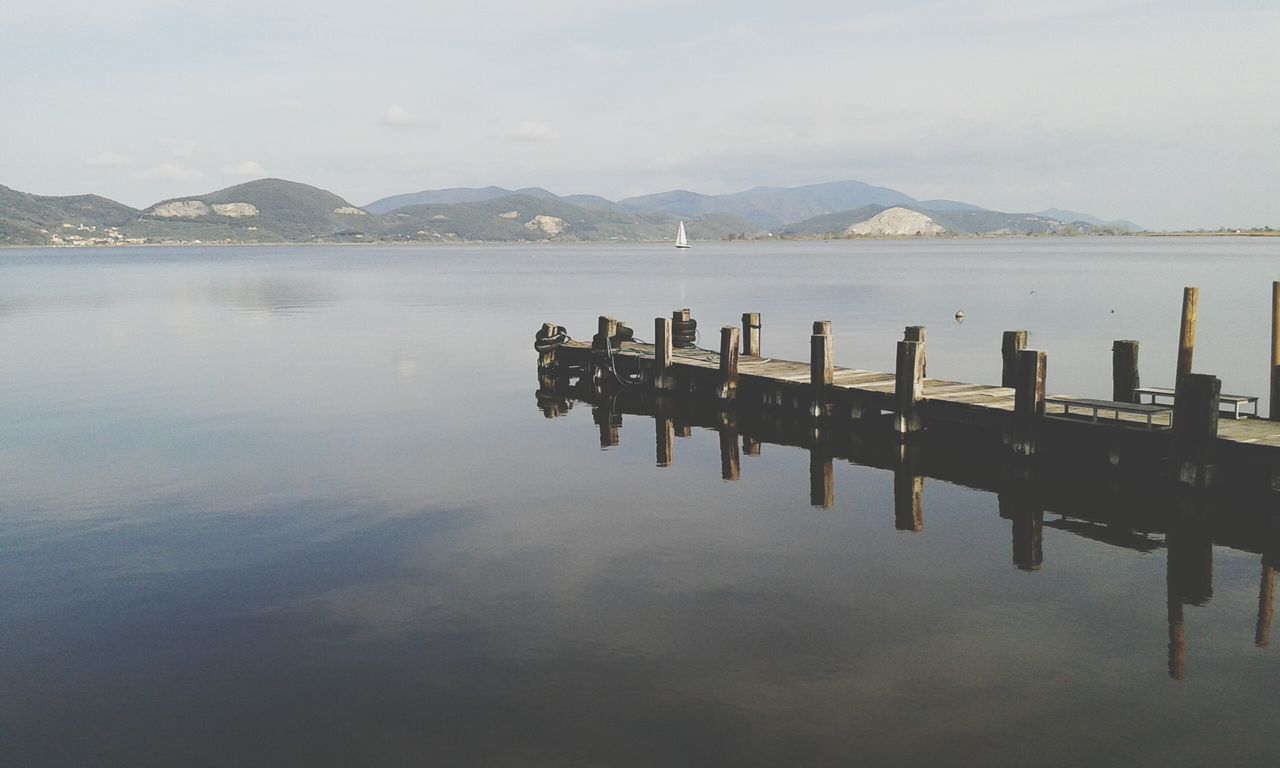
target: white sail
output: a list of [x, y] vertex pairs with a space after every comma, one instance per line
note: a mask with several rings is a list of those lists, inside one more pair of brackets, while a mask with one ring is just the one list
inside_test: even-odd
[[683, 221], [680, 221], [676, 237], [675, 246], [677, 248], [690, 248], [688, 242]]

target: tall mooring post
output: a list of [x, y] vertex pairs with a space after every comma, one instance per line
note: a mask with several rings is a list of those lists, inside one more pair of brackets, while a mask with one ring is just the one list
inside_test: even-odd
[[920, 343], [923, 349], [922, 354], [922, 374], [927, 376], [927, 347], [925, 347], [926, 337], [926, 330], [924, 326], [907, 326], [904, 330], [904, 341], [915, 341]]
[[1217, 377], [1206, 374], [1188, 374], [1178, 389], [1175, 399], [1173, 418], [1173, 458], [1178, 482], [1196, 488], [1204, 488], [1216, 484], [1216, 472], [1213, 463], [1213, 447], [1217, 436], [1219, 420], [1220, 381]]
[[919, 341], [901, 341], [897, 343], [895, 394], [897, 412], [894, 419], [895, 432], [901, 437], [919, 431], [923, 425], [918, 406], [923, 398], [923, 390], [925, 355], [924, 343]]
[[731, 400], [735, 398], [738, 384], [739, 342], [739, 329], [735, 326], [722, 326], [721, 331], [719, 376], [720, 380], [718, 393], [718, 397], [722, 400]]
[[1002, 363], [1001, 386], [1011, 388], [1016, 387], [1016, 376], [1019, 353], [1026, 348], [1028, 340], [1028, 330], [1015, 330], [1003, 332], [1001, 349]]
[[1014, 453], [1024, 456], [1032, 456], [1037, 452], [1039, 424], [1044, 414], [1045, 383], [1047, 372], [1047, 353], [1040, 350], [1022, 350], [1018, 357], [1011, 447]]
[[761, 357], [761, 326], [760, 313], [742, 313], [742, 357]]
[[814, 321], [811, 339], [811, 347], [810, 376], [813, 406], [811, 412], [814, 417], [824, 414], [828, 388], [833, 382], [834, 375], [833, 352], [833, 342], [830, 321]]
[[1112, 400], [1119, 402], [1136, 403], [1138, 399], [1134, 392], [1140, 385], [1138, 360], [1139, 342], [1135, 340], [1115, 340], [1113, 344], [1113, 389]]
[[1272, 296], [1271, 349], [1270, 378], [1270, 408], [1269, 415], [1272, 420], [1280, 420], [1280, 281], [1274, 281]]
[[671, 365], [672, 355], [672, 322], [669, 318], [659, 317], [655, 319], [655, 357], [653, 379], [653, 386], [655, 390], [662, 391], [670, 389], [669, 369]]
[[1184, 380], [1191, 372], [1194, 347], [1197, 316], [1198, 294], [1198, 287], [1185, 287], [1184, 293], [1181, 318], [1175, 387], [1175, 392], [1179, 391]]

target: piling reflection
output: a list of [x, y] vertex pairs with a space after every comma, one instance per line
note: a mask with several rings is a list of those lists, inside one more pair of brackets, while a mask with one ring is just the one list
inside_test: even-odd
[[924, 531], [923, 499], [924, 477], [920, 470], [921, 460], [921, 453], [917, 446], [904, 446], [900, 447], [898, 462], [894, 469], [894, 488], [895, 528], [900, 531], [920, 532]]
[[619, 445], [623, 412], [653, 417], [656, 466], [669, 467], [675, 462], [674, 438], [692, 436], [695, 427], [717, 434], [722, 481], [741, 478], [741, 455], [760, 456], [765, 442], [806, 449], [809, 461], [809, 502], [814, 508], [835, 509], [835, 461], [839, 459], [892, 473], [893, 527], [898, 531], [924, 534], [924, 490], [927, 477], [994, 493], [999, 518], [1009, 522], [1011, 565], [1030, 574], [1045, 569], [1045, 528], [1141, 554], [1166, 549], [1167, 675], [1181, 681], [1188, 673], [1187, 607], [1205, 606], [1213, 597], [1213, 548], [1216, 544], [1261, 555], [1254, 646], [1269, 647], [1278, 556], [1268, 527], [1275, 498], [1227, 497], [1177, 488], [1127, 484], [1109, 465], [1052, 467], [1016, 459], [970, 442], [949, 442], [926, 431], [902, 440], [885, 420], [861, 413], [854, 431], [825, 429], [827, 414], [799, 423], [762, 412], [751, 414], [720, 407], [700, 408], [679, 398], [657, 397], [642, 391], [606, 392], [562, 380], [547, 381], [537, 394], [538, 406], [548, 416], [566, 413], [576, 398], [590, 404], [603, 449]]

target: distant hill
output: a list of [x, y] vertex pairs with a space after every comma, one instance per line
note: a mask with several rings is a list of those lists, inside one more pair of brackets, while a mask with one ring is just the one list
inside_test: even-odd
[[[961, 235], [1000, 235], [1086, 234], [1095, 230], [1092, 225], [1069, 222], [1036, 214], [998, 212], [967, 205], [936, 207], [936, 200], [933, 206], [917, 203], [897, 207], [923, 214], [946, 231], [940, 234]], [[850, 232], [851, 228], [869, 221], [887, 210], [888, 206], [870, 205], [846, 211], [814, 217], [785, 227], [781, 232], [782, 236], [797, 237], [893, 234], [892, 227], [886, 228], [878, 223], [870, 231], [858, 230]]]
[[676, 215], [698, 215], [712, 213], [728, 213], [742, 217], [762, 227], [772, 229], [820, 215], [874, 204], [888, 206], [917, 202], [910, 196], [892, 189], [870, 185], [859, 181], [841, 181], [789, 188], [759, 187], [739, 193], [711, 196], [685, 191], [675, 191], [629, 198], [618, 202], [632, 210], [664, 212]]
[[1039, 212], [1035, 215], [1056, 219], [1064, 223], [1081, 222], [1099, 228], [1111, 228], [1120, 231], [1142, 231], [1141, 227], [1129, 221], [1121, 219], [1109, 221], [1087, 214], [1060, 208], [1051, 208]]
[[454, 188], [430, 190], [384, 197], [363, 207], [371, 213], [381, 215], [406, 207], [421, 205], [479, 202], [512, 195], [522, 195], [546, 199], [560, 199], [557, 195], [541, 188], [535, 187], [513, 190], [495, 186], [478, 188]]
[[[559, 198], [549, 199], [522, 194], [514, 194], [479, 202], [419, 205], [397, 209], [384, 217], [384, 235], [395, 239], [418, 240], [463, 240], [518, 241], [558, 240], [624, 241], [673, 239], [679, 219], [666, 214], [640, 214], [629, 211], [575, 205]], [[753, 224], [737, 217], [717, 214], [690, 218], [685, 224], [691, 239], [718, 239], [731, 236], [750, 236], [760, 232]]]
[[381, 220], [332, 193], [312, 186], [269, 177], [204, 194], [164, 200], [141, 212], [144, 234], [157, 235], [181, 232], [184, 239], [214, 240], [227, 238], [254, 241], [302, 241], [360, 234], [377, 234], [381, 228]]
[[[723, 196], [679, 190], [613, 201], [593, 195], [558, 196], [538, 186], [513, 191], [497, 186], [432, 190], [384, 198], [361, 209], [332, 192], [292, 181], [269, 177], [198, 195], [170, 198], [140, 210], [94, 195], [55, 197], [33, 195], [0, 186], [0, 245], [78, 245], [125, 243], [238, 242], [515, 241], [658, 241], [672, 239], [678, 222], [684, 219], [691, 240], [761, 236], [772, 233], [795, 237], [845, 236], [852, 228], [894, 207], [903, 209], [869, 227], [856, 227], [851, 234], [890, 235], [918, 224], [936, 223], [947, 235], [1122, 233], [1138, 229], [1127, 221], [1108, 221], [1060, 208], [1033, 214], [1007, 213], [953, 200], [916, 200], [898, 191], [853, 180], [790, 188], [762, 187]], [[916, 229], [934, 233], [932, 225]]]
[[22, 245], [49, 244], [52, 235], [60, 236], [64, 229], [73, 232], [87, 232], [91, 226], [96, 231], [124, 225], [135, 219], [139, 212], [132, 207], [95, 195], [64, 196], [60, 197], [35, 195], [22, 192], [0, 185], [0, 244]]

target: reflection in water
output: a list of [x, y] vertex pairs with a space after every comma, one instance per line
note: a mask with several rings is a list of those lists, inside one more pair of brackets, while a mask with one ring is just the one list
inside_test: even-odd
[[1258, 614], [1255, 633], [1255, 645], [1260, 648], [1266, 648], [1269, 644], [1270, 632], [1273, 609], [1273, 597], [1276, 579], [1276, 568], [1270, 556], [1264, 554], [1258, 601]]
[[832, 508], [834, 504], [834, 479], [833, 460], [830, 454], [820, 446], [815, 446], [809, 451], [810, 473], [810, 506], [828, 509]]
[[[809, 460], [809, 505], [825, 509], [835, 508], [834, 459], [838, 455], [893, 471], [894, 529], [919, 533], [924, 531], [923, 493], [925, 477], [931, 473], [995, 491], [999, 518], [1011, 522], [1012, 564], [1021, 571], [1034, 572], [1043, 568], [1045, 527], [1138, 553], [1152, 553], [1162, 545], [1152, 534], [1164, 527], [1166, 602], [1168, 637], [1167, 667], [1170, 678], [1184, 680], [1187, 654], [1184, 606], [1205, 606], [1213, 597], [1214, 521], [1244, 525], [1246, 533], [1229, 533], [1239, 545], [1240, 538], [1260, 540], [1257, 523], [1267, 523], [1266, 515], [1227, 516], [1219, 509], [1225, 501], [1175, 490], [1167, 504], [1170, 514], [1162, 520], [1132, 518], [1132, 511], [1140, 506], [1113, 474], [1096, 483], [1082, 483], [1071, 467], [1062, 477], [1043, 475], [1043, 468], [1005, 456], [976, 457], [968, 445], [958, 455], [946, 442], [934, 445], [934, 461], [925, 461], [928, 433], [905, 443], [876, 436], [873, 420], [864, 418], [858, 424], [871, 426], [871, 431], [856, 432], [837, 445], [819, 425], [801, 425], [789, 432], [771, 433], [773, 439], [806, 447]], [[759, 454], [763, 431], [780, 426], [774, 421], [739, 423], [739, 416], [716, 407], [701, 409], [690, 402], [638, 392], [608, 392], [549, 377], [542, 382], [560, 395], [594, 400], [593, 417], [598, 424], [616, 425], [608, 431], [609, 445], [616, 445], [622, 409], [654, 415], [657, 465], [667, 467], [673, 463], [674, 413], [718, 433], [723, 480], [740, 478], [739, 440], [748, 454]], [[1264, 556], [1257, 603], [1256, 646], [1267, 647], [1276, 574], [1272, 560]], [[1149, 501], [1169, 490], [1138, 489]], [[1052, 507], [1057, 519], [1045, 522], [1046, 509]], [[552, 395], [539, 390], [539, 403]]]

